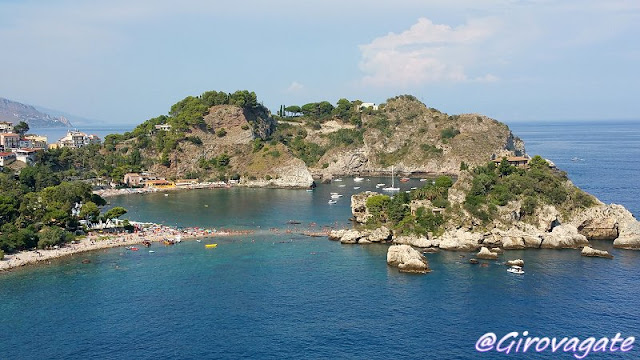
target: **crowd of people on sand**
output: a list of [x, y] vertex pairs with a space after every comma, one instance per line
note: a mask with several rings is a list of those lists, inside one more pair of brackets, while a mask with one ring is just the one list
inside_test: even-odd
[[104, 198], [113, 196], [131, 194], [139, 194], [161, 192], [180, 190], [205, 189], [218, 188], [227, 188], [232, 186], [230, 184], [222, 183], [198, 183], [196, 184], [184, 185], [169, 187], [158, 188], [156, 187], [128, 188], [113, 188], [97, 190], [93, 191], [93, 193], [97, 194]]
[[98, 232], [91, 232], [86, 236], [73, 242], [48, 249], [36, 249], [5, 255], [4, 260], [0, 260], [0, 271], [8, 270], [14, 268], [88, 251], [124, 246], [129, 246], [139, 244], [150, 244], [156, 242], [163, 243], [174, 243], [182, 240], [224, 236], [231, 236], [252, 234], [252, 230], [208, 229], [196, 227], [184, 228], [178, 228], [157, 224], [138, 224], [134, 225], [136, 230], [132, 233], [106, 234]]

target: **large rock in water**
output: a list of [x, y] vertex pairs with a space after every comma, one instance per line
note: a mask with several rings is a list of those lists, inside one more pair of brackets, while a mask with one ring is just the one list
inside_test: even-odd
[[369, 191], [366, 192], [355, 194], [351, 196], [351, 209], [354, 221], [361, 223], [365, 223], [372, 215], [368, 211], [366, 206], [366, 202], [368, 198], [375, 195], [379, 195], [378, 193]]
[[494, 260], [498, 258], [498, 253], [494, 252], [491, 252], [488, 248], [484, 247], [483, 246], [476, 256], [477, 258], [490, 260]]
[[408, 245], [393, 245], [389, 247], [387, 254], [387, 263], [392, 266], [398, 267], [400, 272], [417, 273], [426, 273], [430, 271], [426, 258], [419, 252]]
[[575, 226], [567, 224], [554, 227], [552, 231], [544, 234], [544, 240], [542, 241], [541, 248], [555, 249], [578, 248], [589, 244], [589, 243], [585, 236], [580, 234]]
[[582, 257], [583, 256], [592, 257], [601, 257], [610, 259], [614, 259], [612, 258], [614, 257], [607, 252], [608, 251], [595, 249], [588, 246], [585, 246], [581, 252]]

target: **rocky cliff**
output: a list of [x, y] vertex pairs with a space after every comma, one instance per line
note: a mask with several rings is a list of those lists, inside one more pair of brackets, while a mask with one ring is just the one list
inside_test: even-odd
[[[429, 108], [412, 96], [401, 96], [389, 100], [379, 111], [362, 113], [362, 143], [333, 146], [310, 168], [315, 178], [325, 179], [338, 175], [369, 175], [390, 173], [392, 164], [398, 173], [407, 175], [414, 174], [458, 174], [462, 163], [471, 166], [482, 164], [493, 156], [514, 155], [525, 155], [524, 144], [519, 138], [515, 137], [505, 124], [478, 114], [448, 115], [437, 110]], [[336, 126], [333, 122], [315, 131], [307, 128], [309, 141], [322, 145], [326, 143], [326, 138], [341, 129], [352, 129], [351, 125]]]

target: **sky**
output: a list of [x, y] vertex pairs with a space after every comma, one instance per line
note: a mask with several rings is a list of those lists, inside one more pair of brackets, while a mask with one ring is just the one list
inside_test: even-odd
[[448, 113], [481, 113], [504, 122], [629, 119], [640, 119], [640, 1], [636, 0], [367, 0], [246, 0], [224, 1], [190, 0], [112, 0], [108, 1], [34, 0], [0, 0], [0, 97], [49, 108], [96, 120], [100, 124], [135, 124], [168, 112], [170, 106], [184, 97], [212, 90], [231, 92], [245, 89], [256, 92], [260, 101], [274, 112], [283, 104], [288, 106], [326, 100], [334, 103], [341, 98], [379, 103], [399, 94], [412, 94], [429, 106]]

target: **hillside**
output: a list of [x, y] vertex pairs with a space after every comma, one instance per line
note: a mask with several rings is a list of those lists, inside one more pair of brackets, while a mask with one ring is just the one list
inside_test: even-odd
[[71, 127], [72, 125], [65, 117], [61, 116], [56, 117], [40, 111], [33, 106], [24, 104], [3, 98], [0, 98], [0, 121], [6, 121], [16, 124], [21, 121], [25, 121], [31, 128], [54, 127]]
[[[203, 180], [236, 179], [246, 186], [309, 187], [314, 181], [327, 181], [335, 176], [389, 174], [393, 165], [400, 174], [444, 174], [457, 175], [461, 168], [483, 164], [493, 156], [524, 154], [524, 145], [504, 124], [481, 115], [471, 114], [450, 116], [435, 109], [427, 107], [412, 96], [401, 96], [390, 99], [378, 109], [360, 108], [361, 102], [341, 99], [335, 107], [326, 101], [291, 107], [275, 116], [258, 103], [255, 93], [241, 90], [232, 94], [210, 91], [196, 97], [190, 96], [172, 106], [168, 114], [148, 120], [129, 133], [107, 136], [103, 153], [106, 157], [115, 151], [128, 159], [114, 175], [143, 168], [168, 178], [197, 178]], [[156, 130], [156, 125], [171, 126], [170, 130]]]

